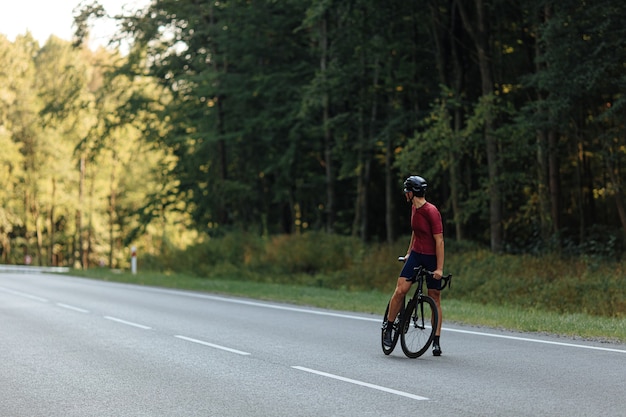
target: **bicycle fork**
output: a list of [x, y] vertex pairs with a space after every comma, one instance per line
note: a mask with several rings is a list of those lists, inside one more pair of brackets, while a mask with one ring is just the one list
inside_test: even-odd
[[[426, 328], [425, 327], [424, 303], [420, 302], [423, 296], [418, 295], [416, 306], [416, 308], [411, 312], [412, 316], [410, 321], [414, 327], [422, 330]], [[405, 329], [405, 333], [406, 331], [408, 329]]]

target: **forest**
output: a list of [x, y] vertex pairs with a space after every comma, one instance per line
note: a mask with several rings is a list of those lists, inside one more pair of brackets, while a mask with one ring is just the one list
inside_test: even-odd
[[[422, 1], [322, 0], [228, 0], [209, 2], [190, 0], [153, 0], [149, 6], [134, 13], [112, 16], [98, 2], [82, 2], [75, 8], [75, 39], [68, 41], [52, 36], [41, 46], [28, 32], [12, 41], [0, 34], [0, 263], [23, 263], [27, 256], [37, 265], [69, 265], [80, 269], [103, 264], [117, 269], [127, 265], [131, 245], [155, 255], [168, 246], [182, 247], [237, 232], [258, 236], [297, 235], [312, 231], [354, 237], [369, 243], [393, 242], [407, 233], [409, 212], [401, 189], [405, 177], [419, 174], [428, 181], [427, 198], [441, 209], [447, 241], [472, 242], [497, 253], [595, 255], [620, 260], [625, 251], [626, 211], [623, 187], [626, 180], [626, 3], [620, 0], [426, 0]], [[120, 29], [107, 48], [91, 50], [86, 46], [93, 19], [115, 19]]]

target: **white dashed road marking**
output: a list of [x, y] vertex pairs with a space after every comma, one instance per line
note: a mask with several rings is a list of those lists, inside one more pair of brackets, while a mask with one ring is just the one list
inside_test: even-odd
[[109, 320], [123, 324], [139, 328], [146, 330], [148, 330], [152, 329], [151, 327], [143, 325], [113, 317], [109, 316], [104, 316], [105, 319]]
[[303, 371], [326, 377], [349, 383], [385, 392], [404, 397], [410, 398], [416, 400], [428, 400], [428, 398], [409, 393], [388, 388], [377, 385], [343, 377], [324, 372], [311, 369], [299, 366], [292, 366], [292, 368]]
[[176, 338], [198, 344], [218, 349], [241, 355], [250, 355], [250, 353], [230, 348], [203, 341], [196, 339], [191, 338], [184, 336], [179, 335], [175, 335]]

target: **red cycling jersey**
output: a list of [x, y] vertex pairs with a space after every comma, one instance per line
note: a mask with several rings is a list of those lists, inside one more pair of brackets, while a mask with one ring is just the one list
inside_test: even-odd
[[440, 211], [432, 204], [427, 202], [419, 208], [412, 206], [411, 225], [413, 231], [414, 237], [411, 250], [421, 254], [430, 255], [436, 255], [436, 247], [434, 235], [443, 233], [443, 226]]

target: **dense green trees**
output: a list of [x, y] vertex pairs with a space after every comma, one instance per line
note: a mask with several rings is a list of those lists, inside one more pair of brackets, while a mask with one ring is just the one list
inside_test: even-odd
[[[160, 193], [161, 173], [156, 169], [167, 162], [167, 155], [161, 151], [152, 149], [148, 152], [140, 131], [128, 121], [120, 119], [118, 108], [126, 103], [135, 90], [140, 89], [144, 95], [155, 91], [154, 83], [123, 83], [124, 79], [107, 75], [110, 70], [116, 68], [119, 57], [104, 50], [94, 52], [84, 49], [74, 49], [69, 42], [52, 37], [42, 47], [28, 34], [10, 42], [0, 34], [0, 55], [4, 63], [0, 78], [0, 146], [0, 252], [3, 262], [23, 263], [27, 255], [37, 264], [85, 267], [103, 262], [114, 267], [125, 264], [128, 243], [124, 239], [142, 226], [138, 214], [150, 193]], [[164, 222], [161, 216], [157, 223], [164, 230]], [[151, 118], [143, 116], [142, 128]]]
[[149, 7], [130, 16], [118, 16], [123, 29], [118, 36], [133, 40], [128, 55], [105, 51], [91, 52], [79, 46], [91, 19], [106, 12], [94, 2], [78, 15], [76, 48], [53, 37], [41, 48], [27, 35], [11, 43], [0, 36], [0, 56], [4, 63], [0, 78], [0, 239], [3, 259], [16, 261], [15, 250], [32, 252], [41, 263], [71, 263], [85, 266], [101, 258], [117, 266], [127, 245], [138, 242], [155, 251], [186, 230], [213, 237], [237, 228], [264, 235], [318, 230], [359, 237], [365, 241], [392, 241], [405, 232], [408, 213], [399, 190], [404, 176], [421, 173], [430, 182], [429, 198], [442, 208], [448, 239], [473, 240], [489, 245], [493, 251], [589, 251], [620, 255], [626, 224], [624, 191], [626, 152], [624, 116], [626, 6], [616, 0], [578, 1], [431, 0], [424, 2], [353, 0], [282, 0], [199, 2], [188, 0], [154, 0]]

